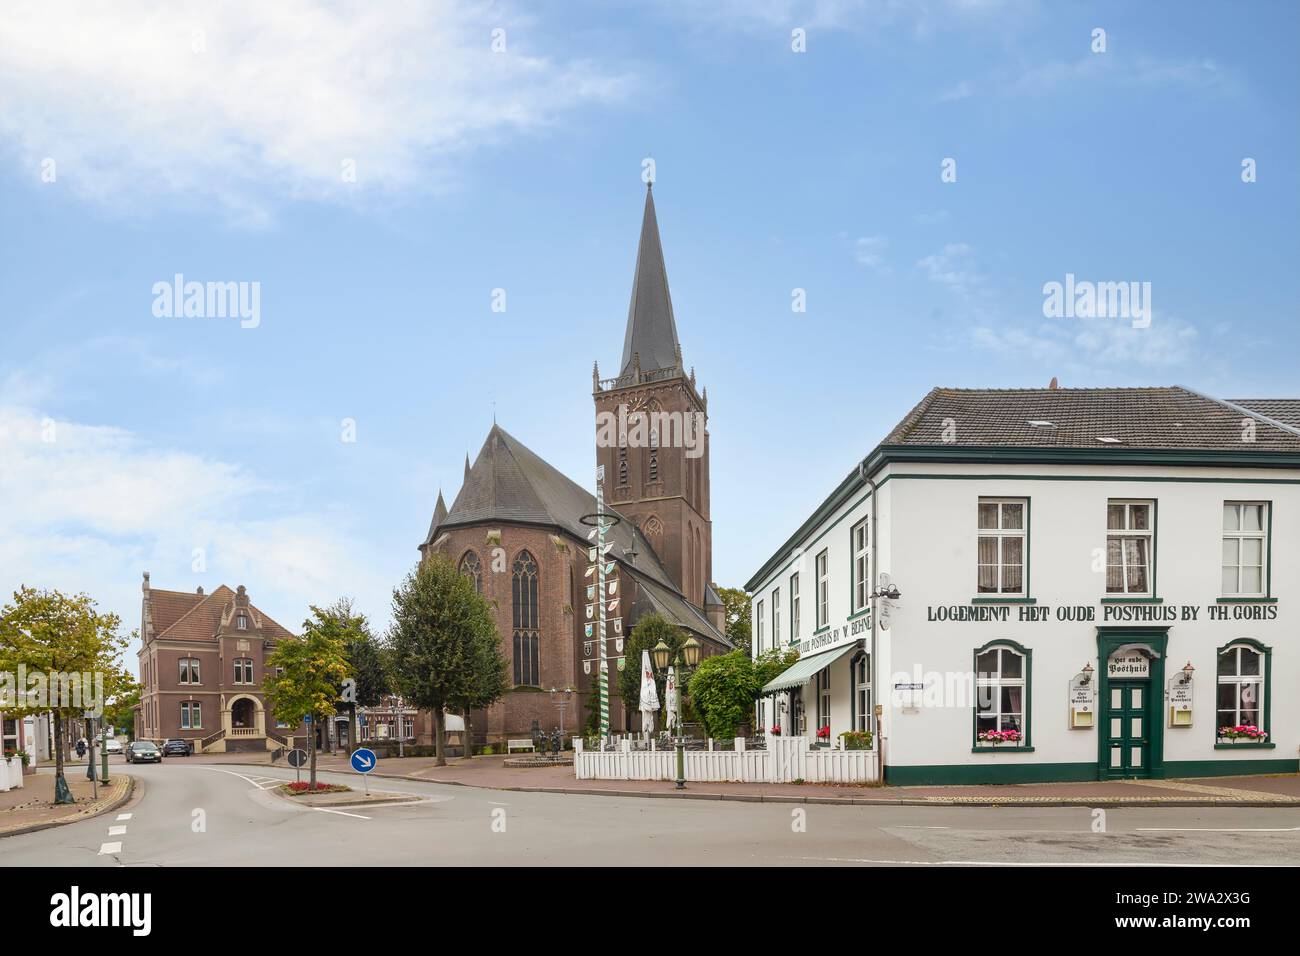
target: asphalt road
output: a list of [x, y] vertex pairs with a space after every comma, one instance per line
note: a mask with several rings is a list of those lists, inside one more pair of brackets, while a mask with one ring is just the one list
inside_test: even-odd
[[[511, 865], [932, 865], [1300, 864], [1300, 808], [1109, 808], [1104, 815], [1105, 832], [1094, 832], [1094, 812], [1086, 808], [848, 807], [609, 797], [508, 792], [399, 780], [372, 779], [371, 790], [419, 794], [421, 802], [328, 811], [297, 806], [265, 789], [295, 777], [292, 768], [208, 766], [189, 760], [170, 760], [161, 765], [114, 766], [113, 773], [130, 772], [142, 785], [129, 805], [91, 820], [0, 840], [0, 866], [158, 866]], [[355, 774], [325, 773], [321, 779], [361, 786]]]

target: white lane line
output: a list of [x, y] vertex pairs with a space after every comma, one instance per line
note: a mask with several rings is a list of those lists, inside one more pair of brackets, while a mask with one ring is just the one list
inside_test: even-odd
[[1234, 833], [1259, 832], [1300, 832], [1300, 827], [1280, 828], [1177, 828], [1168, 827], [1164, 828], [1135, 828], [1139, 832], [1211, 832]]
[[132, 819], [133, 814], [128, 812], [129, 813], [122, 813], [117, 815], [116, 820], [121, 821], [126, 821]]
[[319, 807], [309, 807], [306, 809], [311, 809], [317, 811], [341, 815], [370, 821], [371, 817], [358, 814], [346, 812], [342, 810]]
[[942, 830], [948, 829], [952, 828], [948, 826], [906, 825], [899, 825], [894, 827], [894, 829], [915, 829]]
[[[968, 860], [942, 861], [918, 861], [910, 860], [821, 857], [784, 857], [790, 859], [818, 862], [829, 862], [877, 865], [967, 867], [1187, 867], [1214, 867], [1231, 866], [1235, 864], [1167, 862], [1079, 862], [1075, 861], [1053, 862], [974, 861]], [[1249, 864], [1273, 866], [1281, 864]]]
[[106, 842], [102, 844], [98, 855], [109, 855], [119, 853], [122, 847], [122, 843], [120, 842]]
[[125, 834], [127, 830], [127, 826], [110, 826], [108, 829], [108, 836], [119, 836]]

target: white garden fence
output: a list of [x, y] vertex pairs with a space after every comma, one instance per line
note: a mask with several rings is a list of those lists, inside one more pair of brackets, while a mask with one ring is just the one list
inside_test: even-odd
[[7, 760], [0, 757], [0, 792], [23, 787], [23, 767], [21, 758], [14, 757]]
[[[696, 782], [747, 782], [787, 783], [799, 780], [808, 782], [875, 783], [879, 776], [878, 752], [874, 750], [835, 750], [809, 745], [807, 738], [769, 736], [766, 749], [746, 750], [743, 738], [736, 738], [735, 750], [687, 750], [684, 754], [685, 780]], [[574, 738], [576, 779], [676, 780], [676, 750], [632, 750], [629, 741], [621, 741], [616, 750], [592, 751], [583, 749], [581, 740]]]

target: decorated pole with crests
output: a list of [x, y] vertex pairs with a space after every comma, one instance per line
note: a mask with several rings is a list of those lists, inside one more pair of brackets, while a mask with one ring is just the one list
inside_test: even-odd
[[598, 644], [599, 648], [598, 681], [600, 700], [600, 730], [602, 742], [609, 737], [609, 688], [608, 657], [606, 643], [605, 559], [604, 537], [606, 529], [604, 509], [603, 488], [604, 467], [599, 466], [597, 476], [597, 515], [595, 556], [598, 606]]

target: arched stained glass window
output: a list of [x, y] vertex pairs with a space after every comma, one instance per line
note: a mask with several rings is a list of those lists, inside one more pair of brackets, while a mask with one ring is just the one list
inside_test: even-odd
[[473, 580], [477, 592], [482, 595], [482, 571], [480, 559], [474, 551], [470, 550], [465, 553], [460, 560], [459, 567], [460, 572]]
[[538, 565], [531, 553], [525, 550], [520, 552], [514, 562], [512, 570], [513, 642], [513, 660], [514, 684], [540, 686], [538, 651], [539, 629], [538, 590]]

